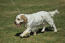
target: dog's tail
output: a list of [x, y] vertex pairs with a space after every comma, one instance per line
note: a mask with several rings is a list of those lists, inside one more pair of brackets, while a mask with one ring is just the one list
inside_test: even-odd
[[49, 13], [52, 17], [56, 14], [59, 14], [59, 11], [57, 9], [54, 11], [49, 11]]

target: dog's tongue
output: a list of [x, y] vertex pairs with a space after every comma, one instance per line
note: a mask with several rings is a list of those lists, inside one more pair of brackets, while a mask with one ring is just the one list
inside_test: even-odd
[[18, 24], [17, 23], [17, 27], [20, 27], [22, 25]]

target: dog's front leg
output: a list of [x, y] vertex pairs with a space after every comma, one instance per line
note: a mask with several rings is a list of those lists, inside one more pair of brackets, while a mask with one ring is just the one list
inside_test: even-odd
[[29, 30], [32, 28], [28, 27], [27, 28], [24, 32], [20, 34], [21, 37], [25, 37], [26, 35], [30, 34], [31, 31]]

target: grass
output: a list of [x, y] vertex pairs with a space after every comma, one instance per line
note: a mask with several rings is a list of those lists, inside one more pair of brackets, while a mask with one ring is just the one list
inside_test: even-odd
[[[11, 0], [0, 0], [0, 43], [65, 43], [65, 0], [14, 0], [14, 2], [16, 3], [16, 7], [15, 5], [14, 7], [12, 3]], [[32, 13], [44, 10], [49, 11], [53, 11], [51, 10], [58, 9], [60, 12], [60, 14], [53, 17], [58, 30], [58, 31], [59, 32], [55, 33], [52, 31], [47, 32], [47, 31], [44, 33], [40, 33], [35, 36], [31, 36], [27, 38], [23, 38], [23, 39], [19, 37], [16, 37], [15, 34], [21, 32], [23, 32], [25, 29], [23, 24], [22, 26], [17, 28], [14, 24], [14, 21], [17, 14], [18, 16], [18, 13], [16, 9], [18, 7], [20, 9], [21, 13]]]

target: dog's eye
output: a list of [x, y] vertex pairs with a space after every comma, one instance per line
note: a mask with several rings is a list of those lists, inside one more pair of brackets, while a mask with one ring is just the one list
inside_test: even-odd
[[16, 20], [21, 20], [19, 18]]

